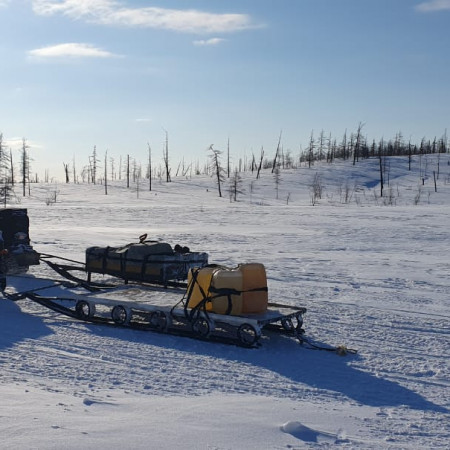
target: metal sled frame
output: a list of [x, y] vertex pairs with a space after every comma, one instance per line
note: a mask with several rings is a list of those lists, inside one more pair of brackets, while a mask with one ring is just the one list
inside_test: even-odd
[[25, 296], [36, 303], [73, 318], [84, 321], [158, 332], [238, 345], [246, 347], [257, 347], [264, 329], [297, 337], [301, 340], [303, 333], [303, 316], [306, 312], [306, 308], [298, 308], [273, 303], [269, 304], [270, 309], [264, 314], [244, 316], [233, 316], [201, 312], [193, 318], [186, 314], [184, 307], [156, 305], [127, 300], [123, 301], [90, 295], [86, 296], [82, 295], [62, 297], [46, 297], [34, 292], [27, 292]]
[[[303, 316], [306, 312], [306, 308], [273, 303], [269, 303], [266, 313], [235, 316], [208, 312], [204, 309], [187, 309], [187, 301], [181, 289], [186, 287], [186, 283], [174, 283], [173, 288], [180, 288], [181, 299], [173, 306], [153, 304], [152, 299], [146, 298], [146, 292], [155, 295], [155, 291], [159, 290], [161, 300], [166, 296], [167, 289], [136, 283], [128, 285], [107, 284], [84, 280], [74, 275], [72, 271], [84, 271], [83, 265], [74, 261], [66, 260], [77, 265], [60, 264], [50, 260], [54, 258], [63, 259], [50, 255], [42, 255], [41, 260], [48, 264], [55, 272], [64, 277], [65, 281], [51, 279], [52, 285], [10, 294], [4, 293], [5, 297], [15, 301], [26, 298], [47, 308], [75, 319], [87, 322], [152, 331], [249, 347], [258, 347], [264, 330], [285, 334], [298, 339], [300, 343], [304, 343]], [[38, 292], [57, 286], [64, 287], [63, 295], [53, 297], [42, 295]], [[142, 288], [138, 301], [130, 301], [125, 294], [136, 287]], [[83, 294], [72, 292], [71, 288], [84, 288], [89, 293]], [[121, 299], [105, 297], [111, 293]]]

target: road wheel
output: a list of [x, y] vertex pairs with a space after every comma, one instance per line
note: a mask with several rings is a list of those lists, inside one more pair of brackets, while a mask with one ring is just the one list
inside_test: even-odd
[[207, 338], [210, 334], [213, 328], [212, 323], [207, 319], [202, 317], [198, 317], [192, 324], [192, 331], [199, 336], [205, 338]]
[[120, 305], [117, 305], [112, 308], [111, 315], [112, 319], [116, 324], [121, 325], [125, 325], [129, 323], [131, 316], [131, 315], [124, 306]]
[[151, 327], [159, 331], [166, 331], [168, 328], [170, 321], [166, 313], [163, 311], [157, 310], [159, 311], [154, 311], [150, 314], [149, 323]]
[[250, 324], [244, 323], [238, 328], [237, 332], [237, 336], [240, 344], [246, 347], [251, 347], [255, 345], [259, 339], [261, 335], [261, 331], [260, 331], [259, 327], [257, 328]]
[[88, 302], [84, 300], [79, 300], [76, 304], [75, 310], [78, 318], [82, 320], [87, 320], [93, 317], [95, 313], [95, 305]]

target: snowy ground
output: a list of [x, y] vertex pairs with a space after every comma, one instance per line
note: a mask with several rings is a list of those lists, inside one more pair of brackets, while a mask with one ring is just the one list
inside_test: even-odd
[[[282, 171], [277, 200], [274, 178], [269, 170], [258, 180], [246, 173], [237, 203], [218, 198], [213, 178], [174, 179], [170, 184], [155, 182], [150, 193], [143, 181], [138, 192], [118, 184], [110, 187], [106, 196], [102, 185], [32, 185], [31, 198], [24, 198], [19, 206], [28, 208], [31, 225], [30, 233], [35, 250], [82, 261], [87, 246], [127, 244], [146, 231], [150, 237], [189, 246], [193, 251], [208, 251], [211, 262], [229, 265], [254, 261], [264, 263], [268, 274], [270, 300], [308, 307], [305, 319], [306, 334], [319, 343], [357, 348], [359, 354], [340, 357], [333, 353], [308, 350], [281, 336], [265, 336], [259, 349], [247, 349], [146, 332], [83, 323], [67, 319], [30, 302], [0, 300], [0, 424], [1, 448], [8, 449], [190, 448], [194, 449], [379, 448], [447, 448], [450, 440], [449, 409], [450, 271], [450, 187], [448, 155], [441, 155], [439, 177], [435, 193], [432, 171], [436, 170], [437, 158], [415, 159], [412, 172], [407, 172], [407, 159], [391, 159], [389, 200], [379, 198], [377, 160]], [[31, 277], [55, 277], [43, 265], [31, 268], [29, 278], [9, 277], [9, 284], [27, 287], [39, 284]], [[312, 207], [310, 187], [315, 173], [321, 174], [323, 197]], [[56, 190], [58, 202], [48, 206], [46, 202]], [[419, 178], [419, 170], [425, 176], [425, 185]]]

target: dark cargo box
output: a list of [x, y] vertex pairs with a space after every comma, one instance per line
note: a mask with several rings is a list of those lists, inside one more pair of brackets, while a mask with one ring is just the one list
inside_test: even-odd
[[21, 208], [9, 208], [7, 209], [0, 209], [0, 227], [1, 235], [0, 245], [8, 251], [6, 259], [6, 264], [9, 272], [21, 271], [31, 265], [35, 265], [39, 264], [39, 254], [34, 250], [30, 244], [29, 231], [29, 219], [27, 213], [27, 209]]

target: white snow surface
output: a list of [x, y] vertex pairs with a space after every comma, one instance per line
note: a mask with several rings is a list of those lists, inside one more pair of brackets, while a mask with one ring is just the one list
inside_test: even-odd
[[[137, 241], [144, 232], [152, 239], [189, 246], [192, 251], [208, 251], [210, 262], [231, 266], [244, 262], [262, 262], [267, 268], [270, 301], [306, 306], [305, 324], [306, 336], [321, 345], [342, 345], [359, 350], [356, 355], [339, 356], [334, 353], [307, 349], [289, 337], [264, 333], [260, 349], [250, 349], [139, 330], [85, 323], [59, 315], [27, 300], [15, 302], [0, 298], [0, 432], [2, 449], [215, 449], [387, 448], [418, 449], [448, 448], [450, 440], [449, 402], [450, 294], [450, 196], [449, 155], [440, 155], [436, 193], [432, 173], [437, 170], [437, 155], [415, 158], [409, 172], [407, 158], [390, 158], [389, 182], [384, 199], [379, 198], [378, 159], [324, 164], [281, 171], [278, 193], [270, 169], [260, 174], [242, 173], [242, 191], [235, 202], [230, 202], [224, 185], [224, 198], [219, 198], [213, 177], [174, 178], [170, 184], [154, 179], [151, 192], [145, 180], [126, 189], [124, 181], [111, 182], [106, 196], [103, 184], [32, 184], [31, 193], [15, 206], [28, 208], [31, 241], [37, 251], [83, 262], [85, 249], [91, 246], [118, 246]], [[58, 276], [43, 264], [31, 267], [25, 277], [8, 276], [9, 289], [27, 289], [45, 285]], [[311, 205], [311, 186], [315, 173], [321, 176], [322, 198]], [[56, 192], [57, 202], [48, 206], [46, 201]], [[130, 291], [133, 302], [140, 298]]]

